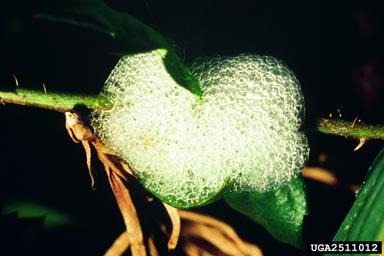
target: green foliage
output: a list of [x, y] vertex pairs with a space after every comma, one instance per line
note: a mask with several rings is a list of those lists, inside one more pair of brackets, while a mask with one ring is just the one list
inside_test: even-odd
[[34, 17], [57, 22], [62, 22], [76, 26], [91, 29], [109, 35], [113, 41], [113, 50], [121, 56], [141, 52], [145, 52], [157, 49], [165, 49], [164, 63], [169, 73], [179, 85], [181, 85], [199, 97], [202, 96], [202, 92], [197, 81], [186, 66], [182, 62], [166, 39], [159, 33], [142, 22], [127, 14], [114, 10], [100, 0], [70, 0], [66, 1], [51, 1], [46, 11], [42, 11]]
[[354, 204], [338, 231], [334, 238], [334, 241], [384, 241], [384, 205], [383, 201], [384, 197], [384, 148], [377, 156], [370, 168], [368, 174], [365, 184], [362, 187]]
[[281, 241], [292, 245], [299, 248], [303, 248], [303, 236], [302, 238], [304, 216], [309, 213], [308, 212], [304, 182], [301, 175], [287, 185], [276, 190], [263, 193], [251, 192], [233, 193], [229, 193], [224, 196], [225, 199], [230, 206], [265, 227], [268, 232], [277, 239]]
[[54, 227], [62, 226], [68, 224], [69, 220], [68, 216], [65, 215], [55, 210], [43, 205], [37, 204], [33, 202], [23, 201], [16, 201], [18, 202], [13, 202], [6, 204], [3, 208], [3, 214], [8, 214], [17, 213], [18, 218], [29, 218], [44, 217], [44, 226], [49, 228]]

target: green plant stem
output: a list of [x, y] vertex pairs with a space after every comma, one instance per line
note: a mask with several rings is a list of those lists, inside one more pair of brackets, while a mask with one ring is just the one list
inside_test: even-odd
[[384, 140], [384, 126], [380, 125], [373, 125], [361, 123], [356, 121], [352, 122], [339, 119], [333, 119], [323, 118], [318, 121], [317, 127], [317, 131], [322, 133], [340, 136], [357, 138], [362, 139], [379, 139]]
[[76, 106], [80, 105], [85, 106], [90, 109], [99, 110], [106, 110], [112, 108], [112, 103], [106, 98], [101, 96], [95, 95], [94, 96], [88, 95], [75, 95], [63, 93], [57, 93], [40, 91], [36, 90], [22, 89], [17, 88], [14, 92], [0, 91], [0, 103], [7, 103], [35, 107], [61, 112], [65, 112], [71, 110]]
[[[4, 91], [0, 91], [0, 103], [7, 103], [41, 108], [61, 112], [65, 112], [71, 110], [78, 105], [82, 105], [94, 110], [107, 110], [113, 107], [110, 100], [100, 95], [78, 95], [62, 93], [46, 92], [37, 90], [23, 89], [17, 88], [14, 92]], [[372, 125], [354, 121], [347, 121], [339, 119], [321, 118], [317, 125], [317, 131], [322, 133], [340, 136], [349, 137], [369, 139], [384, 139], [384, 126], [380, 125]]]

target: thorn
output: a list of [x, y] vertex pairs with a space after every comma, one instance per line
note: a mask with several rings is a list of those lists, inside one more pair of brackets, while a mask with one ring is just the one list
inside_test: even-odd
[[359, 140], [359, 144], [355, 147], [354, 152], [355, 152], [361, 148], [362, 148], [362, 147], [367, 141], [367, 139], [365, 138], [360, 138]]
[[339, 116], [338, 114], [339, 118], [342, 118], [342, 115], [340, 109], [337, 109]]
[[358, 117], [354, 117], [356, 118], [354, 119], [352, 124], [351, 127], [351, 128], [355, 128], [354, 127], [356, 123], [357, 120], [358, 122]]
[[16, 75], [12, 74], [14, 75], [12, 75], [15, 81], [16, 88], [17, 87], [19, 87], [19, 83], [17, 78]]
[[43, 82], [42, 86], [43, 86], [44, 93], [47, 94], [47, 91], [46, 86]]

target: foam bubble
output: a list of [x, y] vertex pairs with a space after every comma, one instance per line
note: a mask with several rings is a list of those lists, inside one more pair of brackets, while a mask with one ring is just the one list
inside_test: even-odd
[[136, 174], [146, 188], [177, 206], [193, 206], [203, 203], [229, 184], [234, 191], [268, 191], [286, 183], [295, 177], [300, 171], [308, 157], [309, 150], [305, 135], [298, 131], [303, 114], [304, 103], [298, 80], [285, 64], [275, 58], [255, 55], [242, 55], [234, 57], [221, 57], [197, 60], [192, 66], [192, 73], [198, 79], [204, 93], [202, 100], [198, 100], [188, 91], [175, 82], [165, 68], [161, 54], [155, 51], [122, 57], [106, 81], [103, 93], [112, 99], [114, 106], [112, 110], [93, 113], [91, 121], [96, 133], [106, 145], [116, 151], [119, 155], [133, 166]]

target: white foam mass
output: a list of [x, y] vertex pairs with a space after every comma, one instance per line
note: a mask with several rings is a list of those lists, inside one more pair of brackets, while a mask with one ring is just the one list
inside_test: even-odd
[[134, 168], [135, 173], [147, 189], [163, 198], [167, 198], [173, 205], [194, 206], [206, 201], [229, 184], [232, 191], [268, 191], [286, 183], [295, 177], [300, 171], [308, 157], [309, 150], [306, 136], [298, 130], [302, 121], [304, 101], [298, 81], [284, 63], [274, 58], [256, 55], [242, 55], [234, 57], [221, 57], [197, 60], [192, 66], [192, 72], [198, 80], [204, 93], [202, 99], [197, 99], [193, 94], [176, 83], [165, 67], [159, 50], [122, 57], [106, 81], [103, 93], [112, 99], [114, 106], [112, 110], [93, 113], [91, 121], [96, 133], [106, 145], [114, 150]]

